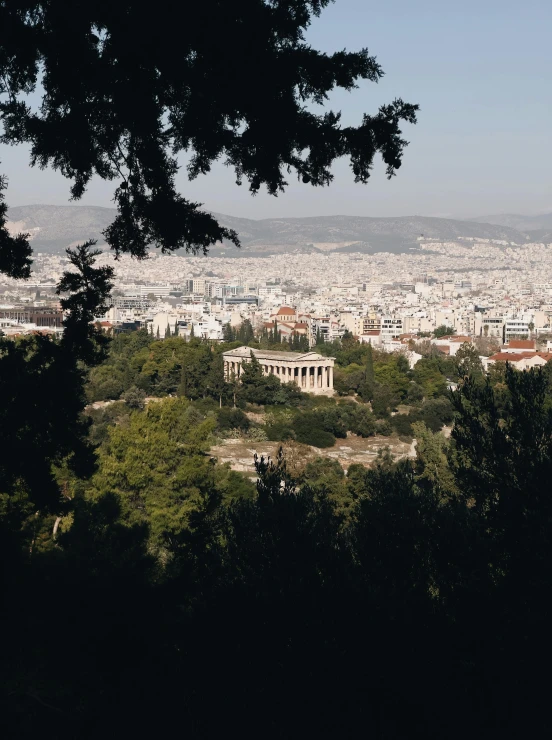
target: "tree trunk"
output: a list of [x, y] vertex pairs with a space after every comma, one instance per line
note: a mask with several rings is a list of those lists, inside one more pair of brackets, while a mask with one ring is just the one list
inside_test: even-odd
[[56, 539], [58, 530], [62, 517], [58, 516], [55, 521], [53, 529], [53, 537], [54, 541]]

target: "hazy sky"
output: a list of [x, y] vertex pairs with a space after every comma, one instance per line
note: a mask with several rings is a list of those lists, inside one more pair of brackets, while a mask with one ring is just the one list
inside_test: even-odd
[[[342, 110], [345, 125], [359, 123], [363, 112], [376, 112], [379, 105], [398, 97], [421, 106], [418, 125], [404, 128], [409, 143], [399, 175], [388, 182], [381, 166], [375, 168], [369, 185], [355, 185], [347, 163], [339, 161], [334, 168], [335, 180], [329, 188], [314, 188], [291, 179], [287, 193], [276, 198], [261, 193], [253, 198], [245, 186], [235, 187], [233, 172], [219, 165], [209, 174], [189, 184], [183, 173], [178, 180], [184, 196], [203, 203], [210, 210], [251, 218], [340, 214], [382, 216], [419, 214], [452, 217], [467, 217], [509, 212], [533, 214], [552, 211], [552, 46], [550, 39], [552, 4], [549, 0], [393, 0], [376, 3], [365, 0], [336, 0], [308, 30], [309, 43], [326, 52], [367, 47], [384, 68], [385, 76], [378, 85], [367, 83], [351, 93], [339, 92], [330, 101], [331, 108]], [[9, 176], [8, 204], [15, 205], [34, 203], [67, 204], [69, 183], [56, 173], [29, 168], [26, 149], [0, 147], [0, 170]], [[81, 204], [111, 206], [112, 185], [94, 181]]]

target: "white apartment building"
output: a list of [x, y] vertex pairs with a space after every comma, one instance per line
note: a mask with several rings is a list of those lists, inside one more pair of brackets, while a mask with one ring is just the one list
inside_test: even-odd
[[528, 337], [531, 331], [529, 327], [529, 320], [518, 318], [506, 318], [504, 324], [504, 341], [507, 342], [512, 338], [521, 338]]
[[142, 297], [146, 297], [151, 294], [158, 298], [164, 297], [168, 297], [172, 291], [172, 287], [168, 285], [163, 286], [159, 285], [141, 285], [138, 289], [138, 294]]
[[501, 316], [489, 316], [477, 312], [474, 323], [474, 332], [475, 336], [481, 336], [497, 339], [502, 342], [504, 338], [504, 318]]
[[397, 338], [404, 333], [403, 318], [389, 315], [386, 316], [382, 316], [381, 325], [381, 334], [382, 342], [385, 343]]

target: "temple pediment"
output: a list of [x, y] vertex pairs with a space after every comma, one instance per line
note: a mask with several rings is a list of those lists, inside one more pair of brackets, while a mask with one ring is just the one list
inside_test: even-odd
[[223, 353], [225, 376], [229, 380], [232, 376], [240, 378], [242, 362], [248, 362], [253, 354], [261, 366], [263, 373], [275, 375], [284, 383], [294, 382], [302, 391], [318, 394], [333, 395], [333, 369], [335, 358], [327, 357], [315, 352], [285, 352], [255, 349], [248, 347], [240, 347]]

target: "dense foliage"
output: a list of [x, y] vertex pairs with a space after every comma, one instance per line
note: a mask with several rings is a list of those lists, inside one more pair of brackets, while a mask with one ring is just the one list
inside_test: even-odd
[[[455, 421], [450, 441], [416, 421], [417, 457], [396, 463], [384, 452], [371, 470], [352, 464], [346, 474], [334, 459], [313, 459], [299, 475], [291, 474], [282, 455], [273, 461], [257, 460], [258, 488], [209, 459], [205, 448], [218, 426], [237, 429], [248, 425], [242, 410], [175, 398], [149, 403], [143, 411], [118, 402], [100, 412], [113, 414], [99, 448], [100, 467], [88, 483], [60, 468], [72, 506], [56, 530], [53, 516], [37, 517], [22, 499], [3, 500], [2, 522], [12, 553], [4, 594], [12, 605], [2, 625], [11, 638], [4, 646], [5, 693], [13, 698], [3, 716], [21, 737], [63, 713], [57, 737], [95, 737], [95, 716], [109, 717], [110, 728], [127, 732], [166, 731], [178, 720], [187, 722], [191, 737], [214, 736], [237, 720], [248, 737], [262, 724], [268, 737], [302, 733], [367, 733], [379, 738], [411, 736], [413, 724], [423, 736], [461, 738], [483, 726], [487, 737], [541, 733], [546, 703], [538, 666], [550, 658], [548, 585], [552, 560], [552, 513], [547, 493], [552, 467], [552, 394], [549, 368], [521, 373], [504, 367], [500, 382], [468, 378], [452, 396]], [[325, 412], [336, 434], [343, 434], [333, 404]], [[221, 687], [213, 684], [213, 675], [230, 676]], [[96, 410], [93, 429], [102, 423]]]

